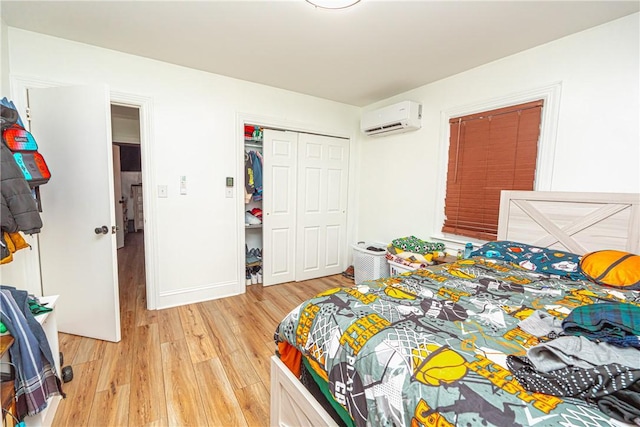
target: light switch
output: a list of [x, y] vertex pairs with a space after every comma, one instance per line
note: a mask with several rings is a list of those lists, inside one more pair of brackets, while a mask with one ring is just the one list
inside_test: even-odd
[[182, 195], [186, 195], [187, 193], [187, 183], [186, 176], [181, 176], [180, 179], [180, 194]]
[[231, 187], [227, 187], [225, 190], [225, 194], [226, 198], [233, 198], [233, 188]]
[[168, 196], [168, 190], [167, 185], [158, 185], [158, 197], [161, 198], [167, 198]]

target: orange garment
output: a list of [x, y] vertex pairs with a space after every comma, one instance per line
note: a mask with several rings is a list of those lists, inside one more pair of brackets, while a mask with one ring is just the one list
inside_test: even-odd
[[5, 264], [11, 262], [13, 259], [13, 253], [18, 250], [30, 247], [26, 242], [19, 232], [9, 233], [3, 230], [4, 242], [6, 243], [9, 254], [4, 258], [0, 260], [0, 264]]
[[301, 372], [301, 367], [302, 353], [292, 345], [286, 342], [278, 342], [278, 350], [281, 360], [297, 378], [300, 378]]

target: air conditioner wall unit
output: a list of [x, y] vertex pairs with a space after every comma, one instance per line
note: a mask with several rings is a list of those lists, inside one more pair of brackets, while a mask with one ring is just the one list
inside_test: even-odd
[[361, 120], [361, 129], [364, 134], [371, 136], [384, 136], [421, 129], [422, 104], [412, 101], [404, 101], [399, 103], [388, 106], [375, 110], [363, 113]]

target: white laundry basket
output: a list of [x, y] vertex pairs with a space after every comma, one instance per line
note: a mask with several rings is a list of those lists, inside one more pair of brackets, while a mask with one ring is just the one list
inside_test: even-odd
[[[389, 276], [389, 265], [385, 257], [387, 244], [382, 243], [359, 242], [353, 246], [354, 251], [353, 255], [354, 263], [354, 278], [355, 284], [359, 284], [365, 281], [378, 279]], [[368, 250], [367, 247], [372, 247], [382, 249], [381, 251]]]
[[398, 275], [404, 273], [411, 272], [416, 270], [416, 268], [410, 266], [397, 263], [390, 260], [388, 260], [388, 262], [390, 269], [390, 275], [393, 276]]

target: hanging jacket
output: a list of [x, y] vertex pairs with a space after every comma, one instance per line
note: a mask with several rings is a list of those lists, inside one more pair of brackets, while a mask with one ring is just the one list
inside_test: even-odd
[[42, 226], [42, 222], [36, 202], [32, 195], [31, 190], [22, 172], [15, 161], [11, 150], [2, 142], [1, 149], [0, 179], [2, 198], [0, 223], [2, 230], [11, 233], [21, 231], [27, 234], [39, 233]]
[[21, 126], [23, 126], [18, 113], [14, 107], [12, 102], [5, 97], [0, 102], [0, 129], [4, 130], [5, 129], [17, 123]]
[[255, 151], [250, 151], [251, 157], [253, 173], [255, 191], [253, 197], [255, 201], [262, 201], [263, 185], [263, 180], [262, 167], [263, 169], [262, 159], [259, 152]]
[[245, 204], [249, 203], [253, 194], [255, 190], [254, 178], [253, 171], [253, 164], [252, 159], [250, 153], [245, 152], [245, 160], [244, 164], [245, 176]]

